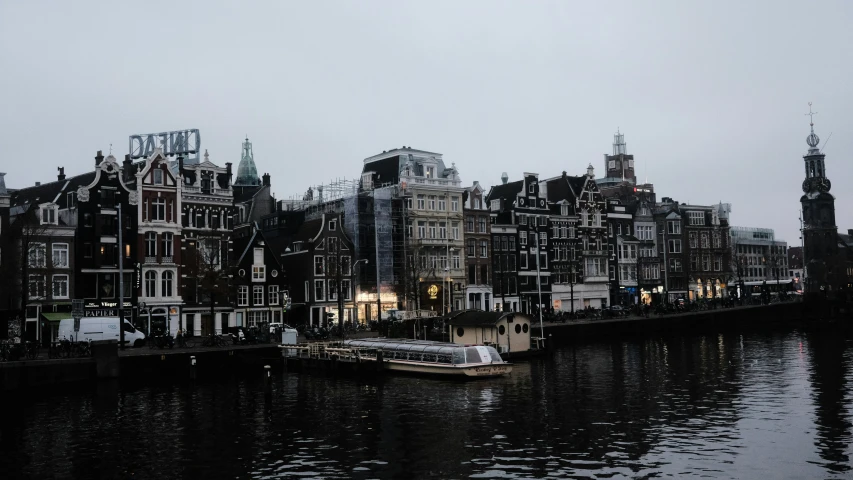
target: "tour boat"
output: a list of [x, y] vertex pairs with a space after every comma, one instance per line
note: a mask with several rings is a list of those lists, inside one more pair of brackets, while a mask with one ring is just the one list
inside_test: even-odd
[[384, 365], [387, 370], [413, 373], [442, 375], [464, 377], [490, 377], [506, 375], [512, 371], [512, 364], [504, 361], [493, 347], [478, 345], [463, 345], [451, 343], [417, 340], [376, 338], [348, 340], [343, 342], [345, 348], [373, 351], [381, 352]]

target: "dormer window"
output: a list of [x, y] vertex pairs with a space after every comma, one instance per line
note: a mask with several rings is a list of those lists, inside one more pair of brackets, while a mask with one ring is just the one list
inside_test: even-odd
[[42, 206], [41, 207], [41, 225], [57, 225], [57, 205], [53, 204], [47, 204]]
[[530, 183], [528, 186], [528, 193], [533, 194], [535, 191], [535, 183]]
[[426, 174], [425, 176], [429, 178], [435, 178], [435, 167], [433, 166], [427, 166], [426, 169]]
[[561, 205], [561, 215], [563, 216], [567, 216], [568, 214], [568, 205]]
[[490, 209], [493, 211], [499, 211], [500, 209], [500, 201], [499, 199], [495, 199], [490, 201]]
[[163, 183], [163, 172], [160, 168], [155, 168], [153, 171], [152, 176], [152, 180], [153, 184], [158, 185], [162, 185]]
[[336, 229], [336, 220], [331, 220], [330, 222], [329, 220], [328, 227], [329, 231], [335, 231]]

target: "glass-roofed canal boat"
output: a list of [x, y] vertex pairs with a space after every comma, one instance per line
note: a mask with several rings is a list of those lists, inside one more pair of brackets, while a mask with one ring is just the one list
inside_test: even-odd
[[342, 343], [345, 348], [376, 352], [377, 358], [380, 351], [385, 370], [425, 374], [472, 377], [491, 377], [509, 374], [512, 369], [512, 364], [504, 361], [494, 347], [478, 345], [461, 345], [452, 343], [418, 340], [375, 338], [347, 340]]

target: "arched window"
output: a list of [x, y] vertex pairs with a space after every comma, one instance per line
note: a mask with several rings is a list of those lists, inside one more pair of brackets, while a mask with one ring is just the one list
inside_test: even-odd
[[164, 271], [161, 276], [162, 296], [167, 297], [172, 297], [173, 279], [173, 273], [170, 271]]
[[157, 253], [156, 245], [157, 241], [156, 233], [150, 231], [145, 233], [145, 237], [146, 257], [156, 257]]
[[152, 297], [156, 296], [156, 272], [152, 271], [147, 271], [145, 274], [145, 290], [144, 295], [147, 297]]

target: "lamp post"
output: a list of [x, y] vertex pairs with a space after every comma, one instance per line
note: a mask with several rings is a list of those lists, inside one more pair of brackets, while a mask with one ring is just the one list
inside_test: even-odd
[[355, 279], [356, 273], [356, 269], [359, 264], [368, 264], [370, 260], [366, 259], [360, 259], [353, 263], [350, 276], [351, 278], [351, 283], [350, 288], [352, 292], [353, 298], [354, 312], [352, 320], [353, 320], [353, 327], [358, 323], [358, 304], [357, 302], [355, 285], [356, 285]]

